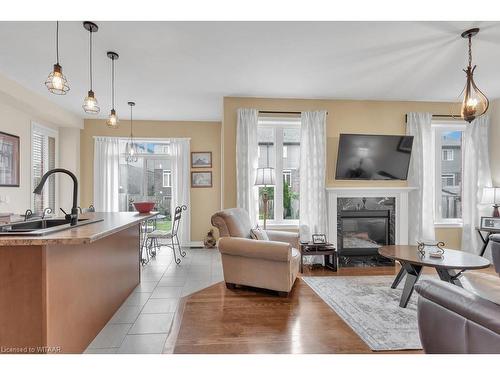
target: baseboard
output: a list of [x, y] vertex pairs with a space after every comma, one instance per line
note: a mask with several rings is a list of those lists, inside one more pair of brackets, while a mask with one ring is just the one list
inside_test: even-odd
[[204, 245], [202, 241], [191, 241], [189, 245], [190, 248], [204, 248]]

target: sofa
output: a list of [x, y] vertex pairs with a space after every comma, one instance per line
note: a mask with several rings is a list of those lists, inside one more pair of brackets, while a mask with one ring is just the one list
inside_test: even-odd
[[425, 352], [440, 354], [450, 353], [459, 354], [480, 353], [484, 354], [493, 353], [500, 354], [500, 276], [500, 235], [492, 235], [491, 238], [493, 263], [498, 276], [479, 272], [466, 272], [460, 279], [463, 288], [442, 281], [432, 280], [422, 280], [414, 286], [418, 294], [418, 308], [417, 313], [420, 338]]
[[214, 214], [211, 219], [212, 225], [219, 230], [220, 238], [218, 242], [218, 248], [221, 254], [224, 277], [227, 288], [231, 289], [237, 286], [246, 286], [275, 291], [281, 296], [287, 296], [292, 289], [299, 271], [300, 260], [299, 245], [299, 234], [290, 232], [265, 230], [269, 240], [257, 240], [251, 238], [252, 225], [248, 213], [242, 208], [232, 208], [220, 211]]

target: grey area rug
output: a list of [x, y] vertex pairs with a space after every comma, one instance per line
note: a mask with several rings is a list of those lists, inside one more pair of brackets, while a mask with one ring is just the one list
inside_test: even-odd
[[404, 278], [396, 290], [390, 288], [395, 276], [339, 276], [337, 277], [306, 277], [302, 278], [361, 338], [373, 351], [405, 350], [412, 349], [422, 349], [418, 332], [416, 304], [417, 294], [414, 292], [406, 308], [398, 307], [404, 283]]

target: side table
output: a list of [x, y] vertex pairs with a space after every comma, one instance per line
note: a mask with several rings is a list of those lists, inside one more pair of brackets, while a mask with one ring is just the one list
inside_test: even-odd
[[299, 251], [301, 255], [300, 260], [300, 272], [303, 273], [303, 256], [309, 256], [320, 255], [324, 256], [325, 267], [335, 272], [337, 271], [337, 253], [336, 249], [333, 244], [329, 243], [321, 244], [315, 244], [311, 242], [307, 243], [301, 243]]

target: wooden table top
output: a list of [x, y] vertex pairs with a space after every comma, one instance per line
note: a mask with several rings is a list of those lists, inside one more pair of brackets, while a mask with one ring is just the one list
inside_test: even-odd
[[383, 246], [378, 250], [379, 254], [387, 258], [410, 263], [423, 266], [436, 267], [447, 269], [480, 269], [490, 267], [490, 261], [487, 259], [477, 255], [461, 251], [444, 248], [444, 258], [431, 258], [427, 252], [423, 258], [418, 251], [417, 246], [405, 245], [392, 245], [390, 246]]

